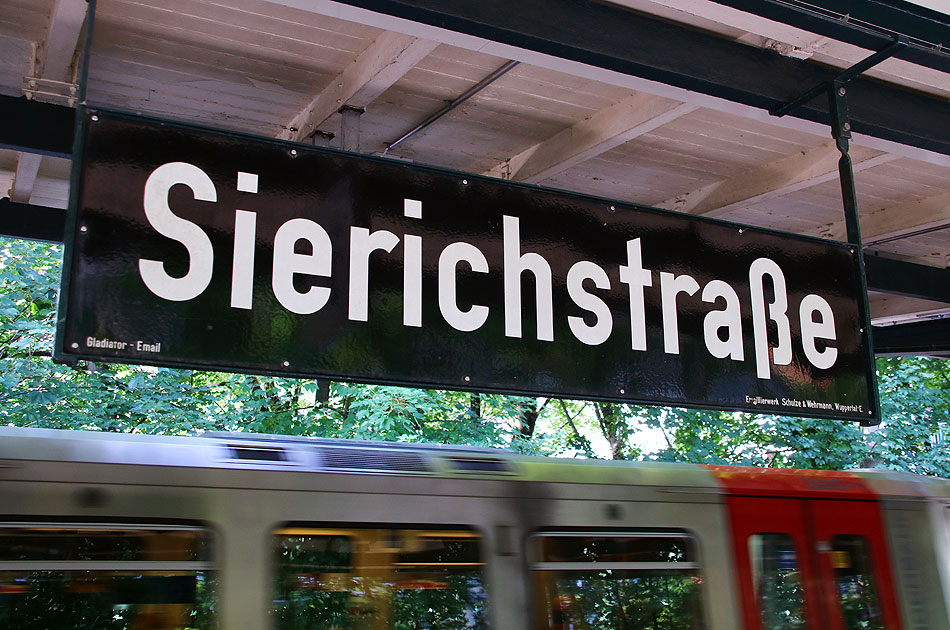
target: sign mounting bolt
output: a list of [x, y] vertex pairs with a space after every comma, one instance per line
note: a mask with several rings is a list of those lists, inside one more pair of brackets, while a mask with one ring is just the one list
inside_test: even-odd
[[619, 394], [624, 395], [626, 393], [624, 388], [620, 388], [622, 389], [619, 389]]
[[739, 228], [738, 231], [739, 234], [743, 234], [744, 231], [743, 228]]
[[285, 361], [282, 362], [283, 367], [288, 367], [290, 366], [290, 362], [285, 360]]
[[83, 232], [87, 232], [88, 230], [87, 226], [84, 225], [80, 227], [80, 231]]
[[843, 122], [842, 129], [845, 131], [850, 131], [851, 129], [851, 124], [847, 122], [845, 122], [844, 124]]
[[463, 179], [462, 182], [463, 185], [467, 185], [468, 184], [468, 180], [467, 179]]
[[470, 376], [464, 376], [463, 380], [466, 382], [470, 382], [471, 380]]
[[845, 96], [847, 93], [847, 91], [845, 87], [840, 87], [837, 92], [839, 96]]
[[79, 345], [77, 342], [73, 342], [71, 345], [71, 348], [76, 349], [80, 348], [79, 347]]
[[609, 212], [613, 213], [614, 212], [616, 211], [616, 207], [613, 205], [612, 204], [609, 208]]
[[96, 115], [92, 115], [91, 118], [92, 121], [95, 122], [99, 120], [99, 117]]
[[298, 153], [296, 149], [291, 149], [290, 152], [289, 151], [291, 157], [296, 157]]

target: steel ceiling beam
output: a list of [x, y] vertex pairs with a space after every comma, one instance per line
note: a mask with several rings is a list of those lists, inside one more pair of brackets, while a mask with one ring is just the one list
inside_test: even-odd
[[66, 212], [61, 209], [15, 202], [5, 198], [0, 200], [0, 236], [11, 237], [57, 243], [63, 243], [66, 216]]
[[[817, 63], [784, 57], [773, 51], [759, 48], [594, 0], [523, 0], [513, 12], [507, 0], [338, 0], [343, 4], [536, 52], [658, 82], [769, 111], [798, 97], [803, 87], [831, 82], [841, 71]], [[902, 87], [860, 77], [849, 84], [850, 121], [855, 132], [950, 155], [950, 110], [944, 100]], [[830, 124], [827, 102], [816, 101], [796, 110], [794, 116], [824, 124]]]
[[72, 152], [75, 115], [75, 110], [68, 107], [8, 96], [0, 94], [0, 148], [59, 157], [69, 158]]
[[895, 54], [895, 58], [950, 73], [950, 17], [920, 6], [899, 0], [811, 0], [804, 2], [797, 0], [711, 0], [714, 2], [869, 50], [878, 50], [896, 35], [905, 35], [908, 39], [907, 46]]
[[950, 270], [869, 255], [865, 255], [865, 262], [868, 286], [870, 290], [897, 295], [950, 303]]
[[880, 355], [923, 355], [950, 358], [950, 318], [943, 318], [934, 320], [874, 328], [873, 334], [875, 346], [875, 354]]

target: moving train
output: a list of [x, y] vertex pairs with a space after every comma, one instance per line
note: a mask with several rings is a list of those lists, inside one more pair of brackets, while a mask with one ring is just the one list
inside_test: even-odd
[[827, 472], [647, 463], [623, 463], [529, 457], [487, 449], [234, 434], [176, 437], [0, 428], [0, 628], [88, 629], [449, 630], [740, 630], [950, 629], [950, 482], [884, 471]]

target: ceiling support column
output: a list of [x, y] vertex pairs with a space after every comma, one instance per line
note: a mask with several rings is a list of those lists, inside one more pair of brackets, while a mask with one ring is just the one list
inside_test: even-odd
[[365, 112], [364, 108], [346, 105], [339, 110], [342, 116], [341, 131], [341, 148], [345, 151], [356, 152], [360, 152], [360, 117]]
[[316, 131], [309, 138], [312, 145], [322, 147], [329, 147], [331, 141], [336, 136], [332, 132]]
[[21, 203], [29, 203], [38, 174], [41, 165], [42, 155], [33, 153], [21, 152], [18, 157], [16, 172], [12, 186], [9, 192], [10, 201]]

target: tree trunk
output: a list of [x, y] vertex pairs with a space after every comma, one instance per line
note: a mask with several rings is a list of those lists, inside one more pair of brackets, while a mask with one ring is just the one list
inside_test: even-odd
[[481, 419], [481, 395], [478, 393], [470, 393], [470, 401], [469, 412], [473, 419]]
[[615, 405], [608, 403], [595, 403], [595, 410], [602, 432], [610, 447], [611, 451], [611, 458], [615, 460], [621, 460], [625, 459], [623, 449], [627, 436], [627, 429], [626, 424], [618, 413]]
[[533, 436], [536, 427], [537, 421], [541, 411], [538, 407], [537, 400], [521, 403], [517, 404], [518, 414], [515, 424], [515, 429], [518, 437], [526, 441], [530, 440]]

